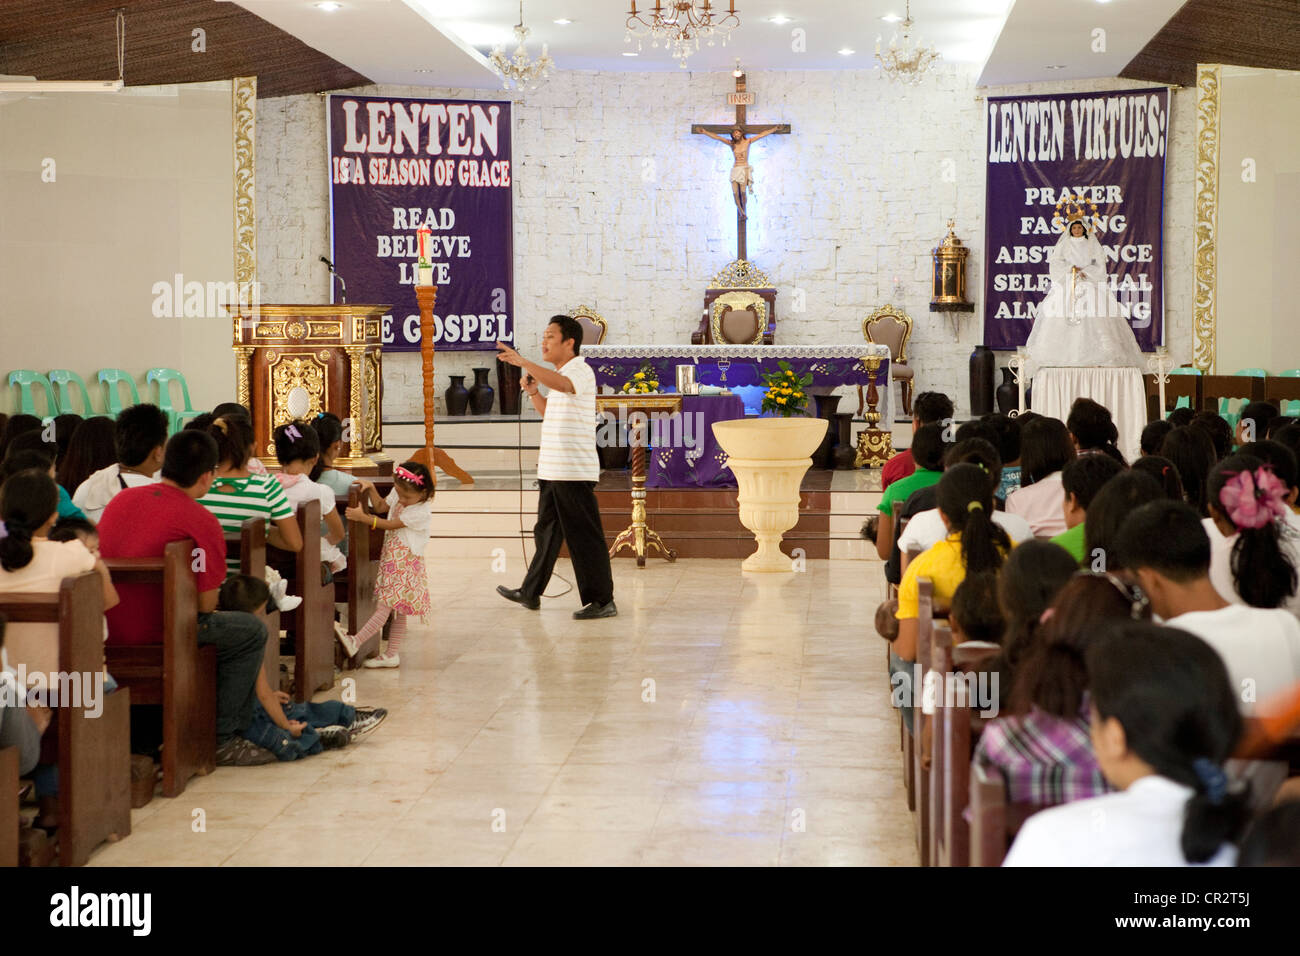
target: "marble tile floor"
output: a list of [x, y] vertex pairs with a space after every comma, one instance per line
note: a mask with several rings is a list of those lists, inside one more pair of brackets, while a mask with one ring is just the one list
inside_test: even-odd
[[[902, 784], [896, 720], [890, 708], [881, 644], [870, 623], [884, 586], [878, 561], [809, 561], [805, 573], [746, 577], [732, 560], [658, 561], [639, 571], [629, 559], [614, 563], [619, 618], [576, 623], [577, 595], [569, 592], [532, 613], [498, 598], [494, 586], [521, 579], [520, 559], [511, 555], [505, 573], [493, 573], [489, 561], [434, 560], [429, 565], [434, 614], [407, 639], [401, 669], [353, 671], [357, 700], [391, 710], [385, 725], [353, 746], [288, 764], [218, 769], [172, 800], [159, 796], [133, 815], [132, 836], [97, 850], [90, 865], [916, 865], [917, 857]], [[556, 571], [573, 580], [567, 560]]]

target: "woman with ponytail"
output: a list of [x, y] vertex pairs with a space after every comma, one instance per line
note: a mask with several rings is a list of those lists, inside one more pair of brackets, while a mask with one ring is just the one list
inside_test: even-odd
[[1263, 608], [1284, 608], [1300, 615], [1300, 596], [1297, 592], [1297, 569], [1300, 565], [1300, 537], [1288, 522], [1287, 485], [1268, 465], [1252, 455], [1238, 453], [1223, 459], [1211, 473], [1208, 485], [1208, 517], [1202, 521], [1211, 542], [1210, 578], [1220, 596], [1226, 601]]
[[[252, 425], [241, 414], [217, 417], [201, 416], [193, 421], [190, 427], [206, 432], [216, 441], [219, 460], [215, 480], [207, 494], [198, 501], [218, 519], [225, 534], [240, 535], [243, 521], [251, 516], [267, 521], [267, 542], [281, 549], [296, 552], [302, 549], [302, 539], [296, 517], [282, 486], [273, 476], [253, 473], [248, 467], [250, 449], [253, 443]], [[296, 602], [285, 603], [284, 589], [274, 587], [282, 582], [268, 580], [281, 610], [289, 610], [297, 606]], [[239, 573], [238, 558], [227, 558], [227, 568], [233, 573]]]
[[971, 463], [959, 463], [945, 470], [938, 484], [938, 507], [947, 535], [945, 539], [933, 545], [908, 565], [900, 583], [896, 617], [899, 622], [899, 632], [892, 651], [902, 661], [914, 661], [916, 652], [919, 578], [932, 579], [936, 605], [948, 606], [957, 588], [968, 573], [998, 570], [1012, 545], [1006, 531], [993, 521], [993, 492], [997, 479], [979, 466]]
[[1100, 795], [1109, 790], [1094, 756], [1089, 736], [1088, 681], [1084, 655], [1097, 633], [1095, 621], [1149, 620], [1149, 604], [1141, 589], [1113, 575], [1079, 572], [1062, 588], [1023, 648], [1008, 696], [1011, 715], [1000, 717], [986, 726], [975, 752], [975, 761], [1002, 774], [1007, 786], [1008, 800], [1049, 806]]
[[1249, 819], [1248, 788], [1233, 783], [1224, 768], [1243, 731], [1235, 694], [1221, 659], [1209, 645], [1182, 630], [1140, 622], [1106, 623], [1085, 652], [1090, 698], [1090, 734], [1096, 759], [1108, 783], [1119, 792], [1058, 806], [1031, 816], [1021, 829], [1003, 865], [1012, 866], [1231, 866], [1236, 859], [1236, 843]]

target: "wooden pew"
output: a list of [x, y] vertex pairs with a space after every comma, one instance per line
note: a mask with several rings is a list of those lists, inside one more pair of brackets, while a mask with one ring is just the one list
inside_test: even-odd
[[164, 796], [175, 797], [183, 793], [191, 777], [211, 773], [216, 767], [216, 647], [197, 644], [197, 582], [192, 567], [193, 541], [186, 539], [169, 543], [159, 558], [105, 559], [115, 583], [141, 583], [158, 585], [163, 612], [163, 642], [156, 645], [106, 645], [105, 652], [109, 671], [121, 686], [130, 688], [133, 704], [162, 706], [164, 744], [161, 755]]
[[[383, 532], [373, 532], [368, 524], [346, 521], [348, 547], [347, 552], [348, 568], [343, 574], [335, 576], [335, 601], [348, 605], [347, 621], [343, 622], [349, 633], [355, 634], [374, 613], [376, 606], [374, 592], [379, 551], [382, 546]], [[359, 506], [367, 513], [371, 512], [367, 496], [363, 496], [360, 484], [355, 482], [350, 488], [347, 499], [336, 499], [342, 517], [348, 508]], [[352, 668], [359, 667], [364, 660], [380, 652], [381, 636], [377, 634], [362, 645], [355, 656], [347, 660], [346, 666]]]
[[[102, 714], [91, 718], [82, 707], [53, 707], [53, 720], [43, 739], [43, 760], [57, 760], [59, 779], [59, 861], [62, 866], [82, 866], [101, 841], [129, 836], [131, 829], [130, 801], [130, 690], [124, 687], [102, 698]], [[64, 579], [57, 594], [11, 593], [0, 594], [0, 610], [11, 623], [52, 623], [58, 625], [59, 671], [64, 674], [91, 675], [102, 673], [104, 663], [102, 578], [95, 571]]]
[[[14, 867], [18, 866], [19, 828], [20, 824], [19, 809], [19, 750], [16, 746], [0, 749], [0, 868]], [[8, 720], [15, 716], [10, 714]]]
[[[243, 521], [239, 537], [226, 533], [227, 557], [239, 557], [241, 573], [261, 580], [265, 580], [266, 556], [266, 523], [264, 519], [250, 517]], [[263, 672], [272, 691], [280, 689], [280, 611], [269, 612], [262, 608], [254, 613], [266, 626], [267, 638]]]
[[944, 705], [952, 668], [952, 633], [945, 624], [937, 623], [932, 626], [930, 646], [930, 675], [923, 696], [925, 707], [924, 736], [922, 743], [923, 752], [928, 758], [929, 767], [930, 825], [930, 866], [945, 865], [940, 862], [943, 841], [943, 825], [946, 809], [943, 783], [946, 770], [945, 753], [941, 745], [942, 737], [941, 724], [948, 710]]
[[302, 598], [300, 605], [287, 615], [286, 629], [292, 636], [295, 662], [293, 695], [297, 701], [310, 701], [315, 691], [329, 689], [334, 684], [334, 587], [321, 581], [320, 501], [307, 501], [299, 505], [296, 516], [303, 543], [302, 548], [295, 554], [271, 546], [267, 547], [267, 559], [289, 584], [288, 592]]
[[1001, 866], [1013, 838], [1028, 817], [1046, 807], [1036, 804], [1007, 802], [1005, 781], [997, 770], [971, 763], [969, 793], [971, 816], [969, 827], [970, 866], [993, 867]]
[[912, 774], [914, 782], [917, 842], [921, 866], [929, 866], [931, 829], [930, 813], [929, 770], [921, 742], [923, 738], [926, 718], [921, 705], [925, 698], [925, 679], [930, 667], [933, 626], [933, 582], [928, 578], [921, 578], [918, 583], [918, 633], [916, 663], [919, 667], [920, 684], [913, 686]]

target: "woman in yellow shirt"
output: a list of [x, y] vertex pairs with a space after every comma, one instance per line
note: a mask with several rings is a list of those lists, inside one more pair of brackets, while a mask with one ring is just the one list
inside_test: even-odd
[[988, 473], [976, 464], [962, 463], [946, 469], [937, 487], [938, 508], [948, 535], [920, 555], [908, 565], [899, 587], [897, 617], [900, 630], [891, 650], [903, 661], [912, 661], [916, 657], [918, 601], [918, 582], [921, 577], [932, 579], [936, 606], [949, 605], [957, 587], [968, 573], [999, 570], [1012, 544], [1004, 529], [993, 522], [993, 484]]

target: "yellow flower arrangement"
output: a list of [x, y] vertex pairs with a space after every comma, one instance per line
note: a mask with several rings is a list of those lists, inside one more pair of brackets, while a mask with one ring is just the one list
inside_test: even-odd
[[762, 379], [767, 387], [763, 397], [762, 412], [775, 412], [786, 417], [803, 414], [809, 398], [806, 388], [812, 384], [812, 375], [807, 373], [800, 377], [791, 370], [788, 362], [782, 361], [779, 365], [780, 371], [765, 374]]

